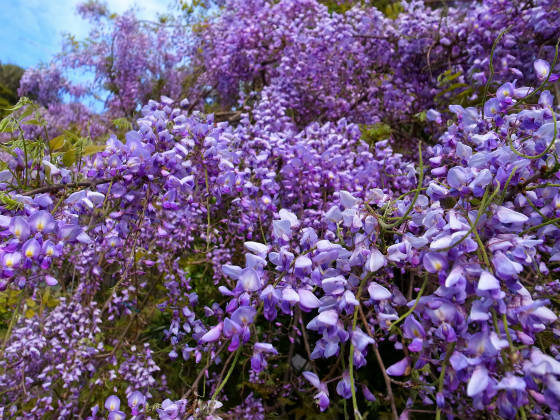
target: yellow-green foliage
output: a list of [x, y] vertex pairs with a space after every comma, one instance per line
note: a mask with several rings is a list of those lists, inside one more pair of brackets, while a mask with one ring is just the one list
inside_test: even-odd
[[360, 125], [362, 135], [361, 137], [364, 141], [370, 145], [374, 145], [376, 142], [384, 140], [388, 138], [392, 134], [392, 130], [390, 126], [384, 123], [380, 122], [372, 125]]

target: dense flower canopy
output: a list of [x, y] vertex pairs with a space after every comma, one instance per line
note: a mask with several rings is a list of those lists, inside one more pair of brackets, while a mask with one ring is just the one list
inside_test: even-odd
[[[84, 44], [71, 39], [48, 66], [27, 70], [19, 86], [22, 97], [0, 124], [0, 288], [2, 339], [0, 343], [0, 418], [177, 419], [352, 418], [393, 419], [462, 418], [537, 419], [560, 418], [559, 275], [560, 248], [559, 75], [560, 6], [557, 1], [402, 2], [227, 0], [223, 2], [179, 2], [180, 9], [156, 22], [142, 22], [131, 12], [112, 16], [101, 2], [86, 2], [78, 10], [98, 26]], [[64, 98], [100, 94], [105, 93], [105, 109], [100, 115]], [[90, 84], [77, 85], [66, 74], [79, 68], [94, 72]]]

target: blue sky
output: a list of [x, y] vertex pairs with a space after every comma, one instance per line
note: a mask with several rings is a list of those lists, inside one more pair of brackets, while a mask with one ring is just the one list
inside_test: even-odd
[[[53, 55], [60, 51], [63, 33], [70, 33], [81, 39], [86, 37], [90, 29], [90, 25], [76, 14], [76, 6], [82, 0], [1, 0], [2, 6], [0, 13], [0, 62], [16, 64], [25, 68], [37, 65], [42, 62], [48, 62]], [[106, 2], [111, 12], [121, 13], [135, 6], [141, 17], [147, 19], [154, 19], [158, 14], [166, 11], [170, 0], [108, 0]]]

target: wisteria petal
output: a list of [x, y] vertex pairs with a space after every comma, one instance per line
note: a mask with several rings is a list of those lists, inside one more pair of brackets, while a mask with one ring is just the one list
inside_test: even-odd
[[500, 222], [505, 223], [523, 223], [530, 219], [527, 216], [523, 214], [510, 209], [503, 206], [499, 206], [496, 214]]
[[321, 303], [320, 301], [315, 295], [312, 291], [305, 289], [299, 289], [298, 292], [300, 305], [308, 309], [312, 309], [317, 308], [319, 307]]
[[366, 263], [366, 270], [370, 272], [376, 272], [381, 268], [386, 265], [387, 261], [385, 257], [378, 249], [374, 248], [371, 251]]
[[393, 376], [405, 376], [409, 374], [410, 368], [410, 360], [407, 356], [405, 358], [398, 362], [388, 367], [386, 371], [388, 375]]
[[482, 365], [478, 365], [475, 369], [468, 383], [467, 388], [467, 394], [469, 397], [473, 397], [479, 394], [485, 390], [489, 384], [489, 380], [488, 371], [486, 367]]
[[206, 333], [201, 337], [200, 342], [203, 343], [207, 343], [216, 341], [220, 338], [223, 327], [223, 323], [219, 323], [219, 324], [213, 327]]
[[391, 292], [388, 289], [381, 285], [375, 282], [371, 282], [369, 286], [368, 287], [368, 291], [371, 298], [376, 301], [386, 300], [391, 298], [392, 296]]
[[478, 284], [478, 289], [481, 290], [485, 291], [490, 290], [496, 290], [500, 288], [500, 284], [498, 280], [493, 275], [486, 271], [482, 271]]

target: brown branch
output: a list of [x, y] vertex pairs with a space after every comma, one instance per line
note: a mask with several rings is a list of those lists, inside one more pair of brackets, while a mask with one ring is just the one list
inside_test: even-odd
[[225, 111], [221, 112], [216, 112], [214, 113], [215, 121], [218, 122], [235, 122], [240, 120], [241, 118], [242, 112], [240, 111]]
[[303, 336], [304, 344], [311, 367], [315, 374], [317, 371], [314, 362], [311, 357], [311, 352], [305, 326], [303, 322], [303, 319], [302, 314], [300, 309], [299, 314], [299, 320], [301, 327], [302, 334]]
[[[388, 375], [387, 375], [385, 367], [377, 346], [377, 342], [375, 341], [372, 346], [378, 363], [381, 369], [381, 370], [387, 390], [387, 397], [390, 401], [393, 418], [394, 420], [398, 420], [399, 417], [394, 398], [391, 385], [391, 381]], [[366, 319], [363, 310], [361, 306], [358, 306], [359, 312], [363, 323], [369, 336], [375, 340], [375, 338], [370, 329], [369, 324]]]
[[223, 366], [218, 378], [217, 382], [216, 380], [216, 385], [219, 386], [222, 382], [222, 380], [226, 371], [229, 366], [228, 365], [230, 364], [231, 360], [234, 356], [236, 352], [237, 351], [231, 351]]
[[411, 271], [410, 273], [409, 286], [407, 294], [407, 300], [410, 301], [412, 300], [412, 296], [413, 290], [415, 276], [414, 278], [414, 272]]
[[38, 188], [22, 193], [23, 196], [31, 196], [42, 193], [53, 192], [63, 189], [67, 188], [86, 187], [90, 187], [95, 186], [101, 184], [108, 183], [114, 180], [114, 178], [102, 178], [102, 179], [64, 184], [53, 184]]
[[[288, 356], [288, 365], [284, 374], [284, 383], [287, 383], [290, 377], [291, 370], [292, 368], [292, 359], [294, 354], [295, 348], [295, 339], [297, 328], [295, 324], [295, 318], [294, 317], [294, 322], [292, 325], [291, 323], [292, 330], [290, 333], [290, 344]], [[299, 306], [298, 309], [299, 311]]]
[[116, 344], [111, 352], [109, 356], [110, 357], [114, 356], [119, 348], [123, 342], [125, 337], [133, 323], [136, 318], [144, 308], [148, 300], [151, 296], [157, 284], [163, 279], [163, 275], [161, 275], [157, 282], [153, 282], [149, 291], [136, 311], [132, 314], [131, 318], [126, 327], [120, 336]]
[[[198, 384], [198, 383], [204, 375], [210, 366], [211, 362], [222, 352], [225, 347], [225, 342], [215, 354], [214, 358], [208, 358], [208, 360], [205, 366], [199, 373], [193, 382], [189, 390], [183, 395], [182, 399], [187, 399], [190, 395], [192, 393], [196, 391]], [[230, 353], [234, 355], [234, 352]]]
[[211, 87], [211, 88], [201, 92], [199, 94], [192, 103], [191, 102], [187, 109], [187, 113], [190, 114], [198, 104], [199, 103], [201, 99], [206, 98], [211, 92], [217, 88], [217, 83]]

